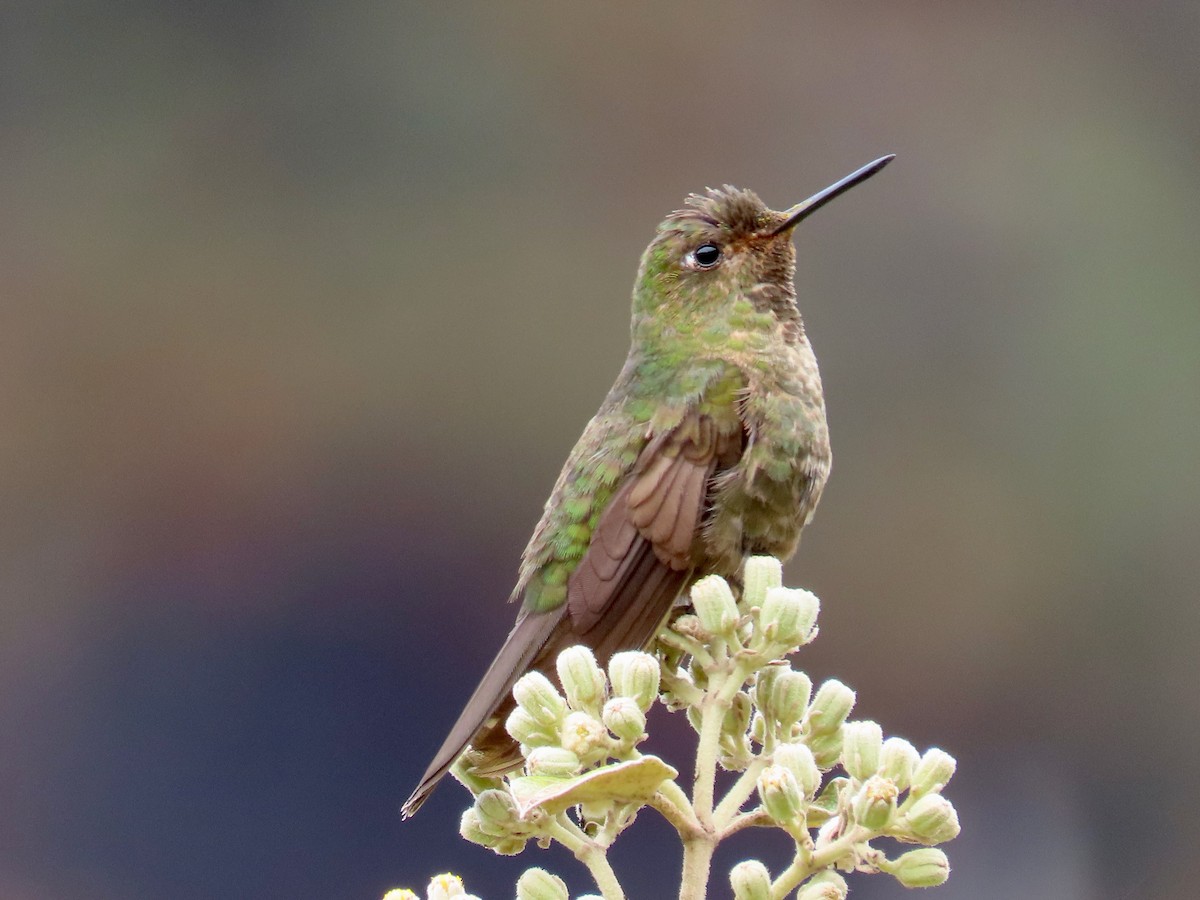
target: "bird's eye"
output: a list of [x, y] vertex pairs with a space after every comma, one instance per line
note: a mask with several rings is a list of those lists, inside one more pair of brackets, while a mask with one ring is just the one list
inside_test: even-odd
[[721, 250], [716, 244], [706, 243], [697, 248], [692, 255], [697, 267], [703, 269], [708, 269], [717, 265], [721, 258]]

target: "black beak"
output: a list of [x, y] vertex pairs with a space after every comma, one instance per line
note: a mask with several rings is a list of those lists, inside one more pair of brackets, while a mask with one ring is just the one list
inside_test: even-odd
[[895, 158], [895, 154], [889, 154], [878, 159], [861, 168], [802, 202], [785, 211], [786, 220], [767, 235], [775, 236], [792, 229], [801, 221], [839, 195], [876, 174]]

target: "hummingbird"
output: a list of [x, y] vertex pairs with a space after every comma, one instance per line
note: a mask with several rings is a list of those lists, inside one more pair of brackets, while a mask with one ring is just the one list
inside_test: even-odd
[[790, 559], [820, 499], [832, 462], [822, 383], [796, 300], [793, 230], [806, 216], [879, 171], [895, 157], [887, 154], [783, 212], [769, 209], [754, 192], [728, 186], [688, 196], [685, 207], [667, 216], [642, 256], [632, 295], [631, 348], [616, 381], [568, 457], [523, 555], [511, 600], [521, 602], [515, 625], [402, 810], [405, 819], [414, 814], [464, 751], [471, 771], [480, 776], [500, 775], [521, 765], [520, 749], [503, 727], [514, 706], [512, 685], [530, 669], [552, 674], [558, 653], [575, 644], [588, 646], [603, 666], [614, 653], [649, 646], [692, 577], [708, 573], [736, 579], [747, 556], [763, 554]]

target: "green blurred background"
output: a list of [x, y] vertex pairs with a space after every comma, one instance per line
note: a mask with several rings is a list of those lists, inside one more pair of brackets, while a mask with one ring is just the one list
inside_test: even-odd
[[[509, 897], [516, 874], [543, 854], [501, 859], [456, 837], [464, 792], [446, 785], [415, 821], [401, 825], [397, 810], [508, 627], [514, 566], [560, 464], [624, 359], [634, 266], [657, 221], [690, 191], [730, 181], [786, 207], [886, 151], [900, 157], [886, 172], [810, 219], [798, 233], [800, 301], [824, 372], [835, 451], [833, 479], [788, 578], [823, 597], [822, 635], [800, 664], [858, 688], [861, 713], [921, 745], [941, 744], [961, 760], [950, 792], [964, 822], [945, 898], [1196, 896], [1200, 485], [1200, 5], [1191, 1], [588, 4], [17, 0], [0, 6], [0, 895], [8, 900], [366, 897], [453, 867], [485, 896]], [[635, 898], [672, 895], [674, 839], [647, 815], [615, 853]], [[767, 835], [746, 835], [719, 862], [755, 855], [777, 866], [786, 849]], [[855, 878], [858, 898], [905, 896], [884, 878]], [[653, 724], [668, 755], [684, 731], [665, 714]], [[583, 868], [561, 853], [550, 864], [583, 890]]]

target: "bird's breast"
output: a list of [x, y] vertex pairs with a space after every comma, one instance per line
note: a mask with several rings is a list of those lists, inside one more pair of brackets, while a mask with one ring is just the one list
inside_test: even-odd
[[715, 571], [735, 575], [746, 555], [764, 553], [787, 559], [796, 549], [802, 528], [811, 518], [829, 472], [831, 456], [822, 387], [816, 361], [806, 341], [785, 347], [777, 346], [771, 354], [758, 354], [739, 365], [747, 383], [739, 409], [747, 433], [745, 450], [736, 464], [716, 476], [713, 507], [705, 535]]

